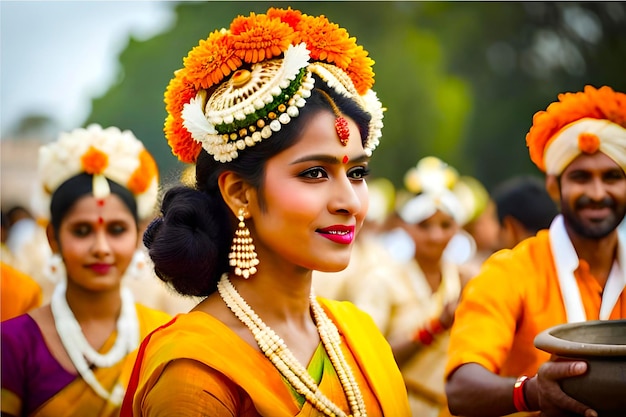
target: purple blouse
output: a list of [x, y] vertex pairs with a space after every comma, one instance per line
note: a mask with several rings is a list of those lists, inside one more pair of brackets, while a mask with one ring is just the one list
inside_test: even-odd
[[79, 376], [64, 369], [52, 355], [37, 324], [27, 313], [0, 323], [1, 345], [1, 387], [12, 392], [22, 399], [23, 415], [29, 415]]

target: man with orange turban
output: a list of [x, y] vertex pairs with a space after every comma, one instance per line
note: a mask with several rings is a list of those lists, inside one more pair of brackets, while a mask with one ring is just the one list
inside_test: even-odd
[[626, 95], [605, 86], [598, 89], [587, 85], [582, 92], [559, 94], [558, 100], [536, 114], [526, 140], [532, 161], [546, 174], [546, 187], [552, 198], [559, 204], [560, 210], [550, 227], [525, 240], [512, 249], [499, 251], [487, 260], [478, 276], [470, 281], [463, 293], [452, 330], [445, 378], [450, 411], [455, 415], [472, 416], [500, 416], [519, 412], [525, 415], [574, 415], [597, 416], [603, 410], [594, 410], [565, 394], [557, 383], [559, 379], [580, 375], [586, 371], [586, 362], [551, 362], [549, 354], [534, 347], [534, 337], [544, 330], [562, 323], [626, 318], [626, 243], [616, 230], [626, 212]]

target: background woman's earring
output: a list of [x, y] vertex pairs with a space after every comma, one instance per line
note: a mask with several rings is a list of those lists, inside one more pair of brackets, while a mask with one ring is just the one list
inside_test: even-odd
[[259, 263], [255, 249], [249, 230], [245, 225], [244, 218], [245, 210], [241, 207], [238, 212], [238, 216], [239, 223], [233, 239], [233, 243], [229, 255], [230, 265], [235, 267], [234, 271], [236, 275], [241, 276], [246, 279], [258, 272], [256, 267]]
[[143, 247], [138, 247], [135, 251], [132, 259], [123, 277], [124, 280], [134, 280], [143, 278], [144, 273], [148, 266], [148, 258]]
[[61, 255], [57, 253], [54, 253], [48, 258], [46, 268], [45, 275], [52, 283], [57, 284], [64, 281], [66, 277], [66, 271], [64, 263]]

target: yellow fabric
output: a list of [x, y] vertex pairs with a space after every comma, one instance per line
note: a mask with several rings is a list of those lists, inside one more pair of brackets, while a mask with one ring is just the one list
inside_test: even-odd
[[42, 289], [35, 280], [28, 275], [2, 261], [0, 264], [0, 278], [1, 282], [0, 301], [0, 320], [4, 321], [11, 318], [16, 317], [40, 306], [42, 302]]
[[1, 398], [0, 404], [1, 406], [1, 411], [3, 415], [16, 416], [20, 415], [20, 411], [22, 408], [22, 402], [21, 398], [14, 393], [8, 389], [2, 388], [0, 392]]
[[[86, 384], [82, 378], [77, 378], [33, 413], [31, 417], [59, 416], [94, 417], [109, 417], [118, 416], [120, 409], [107, 402], [96, 394], [90, 386]], [[98, 368], [93, 372], [101, 385], [110, 392], [115, 384], [119, 381], [126, 387], [135, 361], [137, 351], [136, 350], [111, 368]], [[136, 304], [137, 311], [140, 327], [140, 340], [154, 329], [170, 320], [170, 316], [165, 313]], [[117, 332], [113, 333], [105, 343], [100, 351], [102, 353], [108, 351], [114, 344]]]
[[[497, 374], [505, 376], [535, 375], [540, 364], [548, 360], [550, 355], [534, 347], [534, 337], [543, 330], [567, 321], [549, 242], [549, 231], [539, 231], [537, 236], [527, 239], [511, 250], [503, 250], [495, 254], [485, 262], [480, 273], [470, 281], [463, 292], [462, 300], [456, 312], [454, 325], [452, 329], [445, 374], [446, 378], [461, 365], [469, 362], [477, 363]], [[575, 273], [587, 319], [596, 321], [599, 317], [602, 289], [591, 274], [585, 262], [581, 260], [581, 265]], [[622, 292], [611, 314], [610, 319], [626, 318], [626, 292]]]
[[[265, 356], [242, 340], [221, 322], [201, 312], [177, 315], [173, 324], [153, 333], [147, 345], [141, 366], [137, 391], [134, 397], [133, 410], [135, 416], [166, 416], [177, 412], [188, 416], [210, 415], [265, 416], [271, 417], [316, 415], [308, 403], [300, 409], [282, 376]], [[369, 317], [351, 304], [319, 299], [329, 316], [337, 325], [343, 337], [342, 349], [363, 393], [369, 416], [409, 417], [406, 391], [389, 346]], [[322, 381], [323, 391], [337, 404], [347, 406], [343, 391], [336, 377], [329, 377], [326, 371]]]

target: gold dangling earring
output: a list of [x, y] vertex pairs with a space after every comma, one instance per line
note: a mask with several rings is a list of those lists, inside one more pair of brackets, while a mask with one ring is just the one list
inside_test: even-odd
[[230, 265], [235, 267], [234, 271], [236, 275], [241, 276], [246, 279], [258, 272], [256, 267], [259, 263], [253, 242], [249, 230], [246, 226], [244, 220], [245, 208], [240, 208], [238, 212], [238, 216], [239, 223], [233, 239], [233, 243], [229, 255]]

